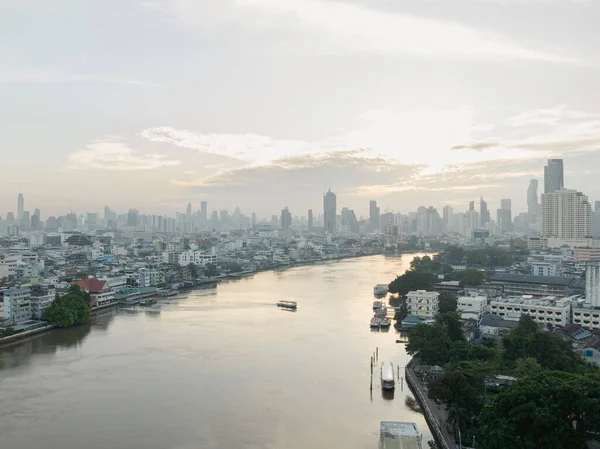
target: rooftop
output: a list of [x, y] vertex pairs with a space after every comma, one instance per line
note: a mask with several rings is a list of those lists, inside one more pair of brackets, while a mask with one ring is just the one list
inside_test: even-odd
[[380, 440], [379, 449], [421, 449], [421, 434], [416, 424], [407, 422], [400, 422], [382, 421], [380, 427]]
[[504, 273], [496, 273], [489, 278], [493, 282], [508, 282], [528, 284], [550, 285], [563, 286], [569, 286], [573, 281], [575, 277], [551, 276], [519, 275]]

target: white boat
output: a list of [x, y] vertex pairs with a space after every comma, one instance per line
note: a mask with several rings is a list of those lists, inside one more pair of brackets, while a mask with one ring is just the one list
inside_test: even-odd
[[375, 316], [381, 318], [385, 318], [387, 315], [387, 308], [385, 305], [381, 305], [381, 306], [379, 309], [375, 310]]
[[395, 390], [395, 384], [394, 371], [393, 364], [389, 361], [384, 361], [381, 365], [381, 386], [383, 390]]
[[381, 319], [376, 317], [373, 317], [370, 322], [370, 327], [372, 328], [376, 328], [378, 329], [380, 327]]
[[288, 309], [297, 309], [297, 303], [296, 301], [292, 301], [282, 300], [277, 303], [278, 308], [279, 307], [280, 307]]
[[389, 319], [385, 318], [382, 318], [380, 324], [381, 328], [389, 328], [391, 325], [391, 321]]
[[377, 296], [383, 296], [387, 294], [389, 289], [388, 285], [386, 284], [377, 284], [374, 288], [374, 295]]

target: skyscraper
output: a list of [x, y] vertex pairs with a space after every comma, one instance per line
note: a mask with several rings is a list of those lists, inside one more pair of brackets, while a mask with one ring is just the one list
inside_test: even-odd
[[527, 192], [527, 199], [529, 222], [532, 223], [537, 222], [538, 208], [538, 179], [531, 179]]
[[544, 193], [551, 193], [559, 190], [563, 188], [564, 184], [563, 165], [563, 159], [548, 159], [548, 165], [544, 167]]
[[371, 229], [375, 230], [380, 228], [380, 209], [377, 205], [377, 202], [371, 199], [370, 204], [370, 225]]
[[22, 218], [24, 209], [24, 199], [23, 194], [19, 193], [18, 196], [17, 215], [17, 219], [19, 220]]
[[346, 214], [346, 219], [347, 217], [349, 231], [353, 234], [357, 234], [357, 236], [360, 232], [360, 231], [357, 219], [354, 210], [348, 210]]
[[600, 201], [595, 201], [595, 206], [594, 210], [597, 212], [600, 212]]
[[475, 209], [475, 203], [474, 201], [470, 201], [469, 204], [469, 211], [474, 211]]
[[127, 226], [130, 227], [137, 227], [138, 223], [139, 211], [136, 209], [129, 209], [128, 213], [127, 214]]
[[284, 230], [289, 229], [291, 226], [292, 220], [292, 216], [287, 206], [281, 212], [281, 229]]
[[206, 223], [208, 219], [207, 208], [207, 204], [206, 200], [201, 202], [200, 213], [201, 224], [206, 224]]
[[563, 189], [554, 192], [542, 194], [541, 223], [541, 237], [546, 238], [573, 239], [581, 239], [591, 237], [592, 213], [591, 206], [586, 195], [575, 190]]
[[451, 218], [453, 214], [453, 207], [451, 206], [444, 206], [443, 211], [443, 221], [446, 226], [448, 226], [450, 223]]
[[497, 210], [497, 214], [498, 226], [504, 231], [510, 231], [512, 228], [512, 218], [511, 199], [501, 199], [501, 208]]
[[490, 213], [488, 209], [487, 202], [486, 203], [482, 197], [480, 199], [480, 216], [481, 224], [482, 226], [490, 222]]
[[188, 203], [187, 207], [186, 212], [188, 216], [191, 216], [192, 212], [192, 204], [190, 203]]
[[313, 229], [314, 225], [313, 217], [313, 213], [312, 209], [309, 209], [308, 212], [308, 230], [310, 233]]
[[336, 229], [336, 219], [337, 211], [336, 200], [336, 196], [330, 189], [324, 196], [324, 224], [325, 232], [331, 233], [335, 233]]

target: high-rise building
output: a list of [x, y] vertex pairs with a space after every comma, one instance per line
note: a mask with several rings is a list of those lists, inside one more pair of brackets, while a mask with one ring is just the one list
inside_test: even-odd
[[324, 196], [324, 226], [325, 232], [332, 233], [336, 233], [336, 223], [337, 213], [336, 196], [330, 189]]
[[278, 219], [277, 215], [272, 215], [271, 222], [271, 226], [274, 230], [275, 229], [278, 227]]
[[377, 205], [377, 203], [375, 200], [371, 200], [370, 203], [370, 225], [371, 229], [375, 230], [380, 228], [380, 209]]
[[30, 212], [28, 211], [23, 211], [22, 216], [20, 220], [21, 224], [21, 226], [25, 228], [29, 228], [31, 223]]
[[227, 210], [220, 210], [219, 215], [219, 221], [221, 226], [228, 224], [229, 219], [229, 215]]
[[551, 193], [559, 190], [563, 188], [564, 184], [563, 161], [562, 159], [548, 159], [548, 165], [544, 167], [544, 193]]
[[251, 218], [251, 225], [253, 228], [256, 227], [257, 221], [257, 217], [256, 213], [252, 213]]
[[357, 234], [357, 236], [360, 232], [360, 229], [358, 223], [354, 210], [348, 210], [346, 214], [347, 221], [349, 232], [353, 234]]
[[291, 228], [292, 218], [292, 216], [287, 206], [281, 212], [281, 229], [283, 230]]
[[592, 212], [592, 225], [591, 223], [592, 228], [591, 233], [592, 237], [596, 239], [600, 239], [600, 211], [596, 211]]
[[498, 226], [504, 231], [508, 231], [512, 230], [512, 218], [511, 199], [501, 199], [501, 208], [497, 210], [497, 216]]
[[594, 210], [597, 212], [600, 212], [600, 201], [595, 201], [595, 206]]
[[452, 214], [453, 216], [454, 211], [452, 206], [444, 206], [443, 211], [443, 221], [446, 226], [450, 225]]
[[469, 209], [467, 210], [471, 211], [474, 211], [475, 209], [475, 203], [474, 201], [470, 201], [469, 204]]
[[577, 191], [564, 188], [551, 193], [544, 193], [542, 196], [541, 219], [541, 236], [545, 238], [576, 239], [591, 238], [591, 228], [592, 213], [591, 206], [586, 195]]
[[532, 223], [537, 223], [538, 207], [538, 179], [531, 179], [527, 192], [527, 199], [529, 222]]
[[489, 212], [487, 204], [481, 196], [480, 199], [480, 216], [481, 224], [482, 226], [490, 222], [490, 212]]
[[207, 203], [206, 201], [202, 201], [200, 206], [200, 216], [201, 222], [203, 225], [206, 224], [206, 223], [208, 219], [207, 207]]
[[138, 223], [139, 215], [139, 211], [136, 209], [129, 209], [127, 215], [127, 226], [130, 227], [137, 227]]
[[313, 213], [312, 209], [309, 209], [308, 212], [308, 231], [311, 232], [312, 232], [314, 225], [313, 217]]
[[19, 221], [22, 217], [24, 209], [24, 199], [23, 194], [19, 193], [18, 196], [17, 214], [17, 218]]
[[193, 204], [189, 203], [188, 202], [186, 212], [188, 216], [191, 216], [192, 212], [192, 205]]

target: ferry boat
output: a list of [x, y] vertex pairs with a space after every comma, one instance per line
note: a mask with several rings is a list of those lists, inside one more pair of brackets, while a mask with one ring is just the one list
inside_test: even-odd
[[297, 302], [295, 301], [280, 300], [277, 304], [278, 307], [280, 307], [288, 309], [293, 309], [293, 310], [297, 309]]
[[380, 301], [374, 301], [373, 304], [373, 310], [376, 310], [381, 308], [382, 304], [382, 302]]
[[387, 316], [387, 308], [386, 306], [382, 304], [380, 308], [375, 311], [375, 317], [384, 318]]
[[387, 284], [377, 284], [374, 288], [374, 295], [377, 296], [385, 296], [388, 292], [389, 288]]
[[377, 317], [373, 317], [370, 322], [370, 327], [372, 328], [376, 328], [378, 329], [380, 327], [381, 319]]
[[381, 365], [381, 371], [380, 369], [381, 377], [381, 386], [383, 390], [395, 390], [395, 382], [393, 364], [389, 361], [384, 361]]

